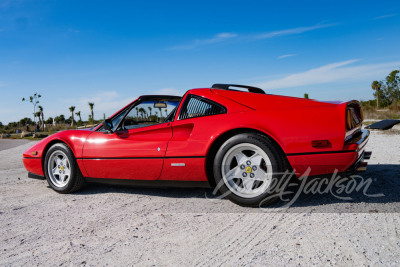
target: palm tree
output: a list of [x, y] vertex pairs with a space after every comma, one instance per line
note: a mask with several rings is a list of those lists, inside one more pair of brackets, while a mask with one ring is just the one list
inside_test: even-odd
[[372, 89], [376, 91], [377, 103], [377, 109], [379, 109], [379, 92], [380, 94], [381, 83], [375, 80], [375, 81], [372, 82], [371, 87]]
[[[150, 113], [149, 117], [151, 117], [152, 116], [151, 111], [152, 113], [152, 109], [149, 105], [148, 110], [149, 108], [149, 115]], [[151, 119], [150, 118], [150, 120], [151, 120]]]
[[156, 110], [155, 113], [157, 120], [158, 122], [158, 112]]
[[165, 114], [166, 118], [168, 114], [167, 112], [167, 109], [165, 109]]
[[144, 116], [145, 110], [144, 108], [139, 108], [138, 110], [141, 114], [142, 120], [144, 120]]
[[71, 106], [70, 108], [69, 106], [69, 109], [72, 115], [71, 118], [71, 127], [75, 126], [74, 125], [74, 114], [75, 106]]
[[159, 107], [160, 115], [160, 119], [162, 116], [162, 109], [163, 108]]
[[83, 121], [81, 119], [81, 112], [79, 111], [75, 113], [79, 118], [79, 121]]
[[91, 114], [91, 120], [93, 124], [94, 118], [94, 114], [93, 109], [95, 104], [93, 102], [89, 102], [88, 105], [90, 106]]
[[140, 108], [136, 107], [137, 117], [136, 116], [137, 120], [138, 122], [139, 120], [139, 109]]
[[44, 120], [43, 107], [39, 105], [39, 107], [38, 105], [39, 111], [41, 115], [42, 127], [41, 125], [43, 132], [44, 130], [44, 122], [45, 124]]

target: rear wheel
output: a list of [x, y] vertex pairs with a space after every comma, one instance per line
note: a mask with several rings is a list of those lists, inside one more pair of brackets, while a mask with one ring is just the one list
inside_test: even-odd
[[228, 199], [242, 206], [257, 206], [271, 203], [275, 199], [271, 190], [273, 185], [273, 179], [279, 179], [277, 174], [286, 171], [285, 162], [277, 146], [264, 136], [251, 133], [246, 133], [234, 136], [227, 140], [218, 151], [214, 160], [214, 175], [216, 184], [220, 192]]
[[73, 154], [70, 149], [66, 145], [61, 143], [57, 143], [50, 148], [46, 154], [44, 167], [45, 171], [45, 175], [48, 183], [54, 190], [60, 193], [70, 193], [79, 190], [84, 184], [84, 179], [80, 171]]

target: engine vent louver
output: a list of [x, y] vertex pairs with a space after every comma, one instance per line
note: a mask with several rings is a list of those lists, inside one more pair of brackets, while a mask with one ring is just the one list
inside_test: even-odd
[[222, 106], [207, 99], [200, 97], [192, 95], [190, 96], [189, 96], [187, 100], [186, 100], [179, 117], [180, 120], [185, 119], [198, 117], [214, 115], [226, 113], [226, 108]]

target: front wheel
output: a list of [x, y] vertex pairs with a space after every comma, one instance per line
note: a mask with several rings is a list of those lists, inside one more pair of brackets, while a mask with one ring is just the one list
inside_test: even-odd
[[221, 147], [215, 156], [213, 169], [215, 181], [218, 189], [226, 198], [242, 206], [256, 206], [268, 204], [275, 200], [271, 191], [273, 184], [273, 180], [278, 178], [277, 174], [287, 171], [285, 161], [276, 145], [264, 136], [250, 133], [235, 135], [227, 140]]
[[57, 143], [50, 148], [46, 154], [44, 166], [45, 173], [46, 179], [51, 188], [60, 193], [70, 193], [79, 190], [84, 184], [84, 179], [80, 171], [73, 154], [69, 148], [65, 145], [61, 143]]

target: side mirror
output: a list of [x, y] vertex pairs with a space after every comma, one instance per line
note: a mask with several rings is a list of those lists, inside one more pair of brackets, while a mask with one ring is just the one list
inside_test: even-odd
[[113, 132], [112, 128], [113, 130], [113, 124], [111, 120], [110, 119], [106, 119], [103, 123], [103, 126], [106, 131], [107, 129], [107, 131], [112, 133]]
[[159, 103], [154, 103], [154, 108], [167, 108], [167, 104], [162, 102], [157, 102]]

